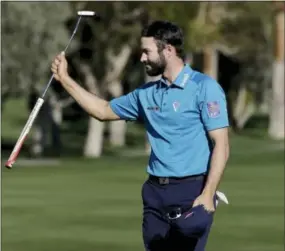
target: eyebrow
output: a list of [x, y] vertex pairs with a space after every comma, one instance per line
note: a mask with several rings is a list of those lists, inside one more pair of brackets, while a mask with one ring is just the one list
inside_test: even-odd
[[145, 52], [149, 52], [152, 51], [148, 48], [142, 48], [141, 51]]

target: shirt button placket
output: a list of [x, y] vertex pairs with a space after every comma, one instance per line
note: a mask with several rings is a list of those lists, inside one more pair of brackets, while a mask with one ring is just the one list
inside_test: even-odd
[[164, 109], [166, 105], [168, 93], [168, 88], [163, 92], [162, 101], [162, 108]]

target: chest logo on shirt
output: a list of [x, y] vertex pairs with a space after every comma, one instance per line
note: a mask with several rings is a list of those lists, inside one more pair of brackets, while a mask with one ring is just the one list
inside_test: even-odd
[[173, 108], [176, 113], [178, 109], [179, 109], [180, 105], [180, 103], [176, 101], [174, 102], [173, 103]]
[[154, 106], [152, 107], [147, 107], [148, 110], [157, 111], [161, 110], [160, 109], [158, 106]]

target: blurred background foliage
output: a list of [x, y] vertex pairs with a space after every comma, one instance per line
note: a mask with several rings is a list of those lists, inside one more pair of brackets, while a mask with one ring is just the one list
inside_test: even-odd
[[[10, 103], [26, 107], [26, 111], [21, 113], [24, 117], [17, 129], [21, 128], [36, 99], [40, 95], [50, 76], [50, 64], [55, 55], [63, 50], [74, 27], [77, 17], [77, 11], [83, 9], [94, 10], [100, 14], [101, 18], [99, 22], [91, 18], [84, 18], [67, 53], [70, 74], [85, 88], [108, 100], [126, 93], [143, 84], [148, 79], [140, 62], [140, 33], [143, 26], [154, 20], [163, 19], [174, 22], [182, 27], [185, 37], [186, 60], [192, 67], [205, 73], [218, 80], [226, 92], [228, 102], [232, 133], [241, 134], [247, 126], [252, 125], [252, 119], [257, 120], [256, 127], [264, 124], [262, 133], [270, 138], [279, 140], [284, 138], [284, 99], [280, 91], [284, 85], [284, 79], [274, 80], [278, 74], [275, 66], [284, 63], [284, 58], [276, 58], [283, 53], [276, 46], [282, 32], [282, 26], [277, 16], [283, 13], [283, 5], [273, 2], [166, 2], [94, 2], [2, 2], [2, 84], [1, 93], [2, 109], [5, 120], [2, 136], [3, 142], [7, 142], [7, 151], [11, 150], [11, 145], [16, 136], [12, 139], [5, 135], [6, 129], [9, 136], [9, 128], [17, 127], [7, 113], [12, 109]], [[74, 101], [67, 94], [55, 80], [47, 94], [45, 105], [29, 139], [28, 152], [36, 157], [45, 155], [45, 148], [57, 149], [61, 145], [65, 148], [68, 141], [60, 136], [73, 130], [81, 130], [84, 135], [79, 145], [83, 150], [82, 154], [87, 157], [100, 157], [104, 151], [105, 144], [111, 147], [125, 147], [129, 141], [128, 132], [132, 126], [121, 121], [102, 123], [88, 117]], [[147, 140], [142, 145], [149, 150]], [[79, 128], [73, 125], [76, 121], [80, 124]], [[141, 123], [135, 123], [141, 131]], [[58, 154], [61, 150], [55, 150]]]

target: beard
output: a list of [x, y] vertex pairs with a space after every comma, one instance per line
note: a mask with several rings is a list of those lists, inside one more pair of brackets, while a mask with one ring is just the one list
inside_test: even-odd
[[161, 52], [159, 55], [159, 58], [155, 61], [147, 61], [145, 64], [146, 71], [147, 75], [154, 77], [155, 76], [161, 75], [165, 71], [166, 65], [166, 61], [164, 56]]

